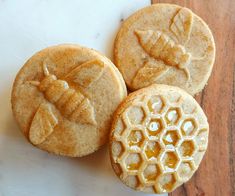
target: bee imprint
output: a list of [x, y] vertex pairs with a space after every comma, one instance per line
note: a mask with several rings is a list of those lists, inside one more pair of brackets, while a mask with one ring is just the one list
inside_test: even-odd
[[179, 44], [175, 44], [175, 43], [170, 37], [163, 33], [159, 31], [147, 30], [146, 31], [136, 30], [135, 32], [138, 38], [140, 44], [145, 51], [152, 57], [158, 60], [162, 60], [165, 64], [181, 69], [185, 72], [187, 79], [189, 79], [190, 75], [186, 67], [190, 64], [191, 60], [191, 54], [187, 52], [183, 46]]
[[93, 83], [99, 79], [103, 73], [104, 65], [103, 63], [97, 60], [93, 60], [82, 64], [77, 67], [70, 72], [63, 78], [59, 79], [54, 75], [49, 73], [47, 66], [44, 63], [43, 66], [44, 78], [40, 81], [28, 81], [26, 82], [37, 87], [40, 92], [42, 92], [45, 98], [48, 102], [46, 104], [42, 103], [37, 110], [33, 118], [29, 132], [29, 138], [32, 143], [36, 145], [42, 143], [54, 130], [55, 126], [59, 123], [58, 119], [51, 109], [51, 104], [55, 105], [55, 106], [63, 116], [69, 120], [77, 123], [94, 125], [96, 124], [94, 108], [89, 99], [84, 96], [81, 92], [70, 87], [67, 81], [77, 84], [82, 88], [86, 88], [90, 87]]
[[[170, 67], [174, 67], [178, 69], [183, 71], [186, 75], [187, 81], [190, 80], [190, 73], [188, 69], [188, 65], [195, 59], [190, 53], [186, 51], [185, 46], [189, 40], [191, 32], [193, 20], [193, 16], [190, 10], [186, 8], [181, 8], [172, 19], [170, 24], [169, 29], [174, 35], [175, 39], [173, 39], [166, 34], [160, 31], [148, 30], [135, 30], [135, 34], [137, 37], [140, 45], [149, 56], [157, 60], [164, 62], [166, 69], [160, 68], [162, 63], [155, 63], [158, 64], [154, 69], [151, 65], [152, 72], [156, 73], [156, 78], [152, 77], [150, 82], [154, 82], [157, 78], [164, 74], [168, 71]], [[139, 69], [135, 78], [142, 78], [150, 71], [149, 63], [145, 64], [149, 66], [146, 69], [145, 65]]]

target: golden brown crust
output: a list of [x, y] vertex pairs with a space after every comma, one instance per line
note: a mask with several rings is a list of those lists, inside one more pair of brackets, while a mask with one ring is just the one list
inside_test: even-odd
[[[182, 87], [188, 92], [193, 95], [199, 92], [204, 88], [211, 73], [215, 58], [215, 43], [211, 31], [205, 22], [199, 17], [186, 8], [171, 4], [156, 4], [142, 9], [138, 11], [125, 20], [120, 29], [115, 40], [114, 47], [114, 60], [115, 64], [119, 69], [123, 76], [130, 90], [136, 90], [154, 83], [158, 83]], [[181, 25], [184, 30], [180, 38], [177, 28]], [[160, 33], [162, 38], [158, 40], [156, 36], [149, 36], [153, 33]], [[166, 47], [160, 51], [159, 45], [166, 44]], [[142, 36], [138, 35], [137, 31], [143, 31]], [[174, 58], [170, 57], [173, 53]]]
[[[127, 95], [125, 84], [120, 73], [114, 65], [105, 57], [96, 51], [76, 45], [66, 44], [47, 48], [37, 53], [29, 59], [21, 69], [17, 75], [13, 85], [11, 101], [13, 113], [15, 118], [26, 138], [37, 147], [47, 151], [62, 155], [78, 157], [86, 155], [91, 153], [98, 149], [107, 142], [109, 130], [109, 126], [113, 112], [122, 100]], [[54, 78], [50, 79], [45, 80], [46, 76]], [[44, 83], [40, 83], [43, 79]]]

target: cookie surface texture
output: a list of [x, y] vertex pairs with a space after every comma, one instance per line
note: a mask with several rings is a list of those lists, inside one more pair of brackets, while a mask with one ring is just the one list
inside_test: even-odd
[[172, 4], [155, 4], [138, 11], [125, 20], [119, 31], [114, 44], [114, 62], [121, 72], [130, 90], [136, 90], [147, 86], [154, 83], [160, 84], [164, 84], [181, 87], [189, 93], [193, 95], [201, 91], [206, 84], [211, 73], [215, 58], [215, 43], [211, 32], [206, 23], [189, 9]]
[[106, 143], [109, 135], [110, 128], [110, 124], [113, 113], [119, 104], [126, 95], [126, 88], [122, 77], [117, 68], [113, 65], [111, 61], [94, 50], [75, 45], [60, 45], [47, 48], [37, 53], [29, 59], [18, 73], [13, 86], [12, 95], [12, 105], [13, 113], [23, 133], [32, 144], [46, 151], [61, 155], [78, 157], [90, 154]]
[[145, 192], [154, 193], [159, 193], [170, 192], [182, 184], [188, 181], [197, 169], [205, 153], [208, 143], [209, 126], [205, 115], [201, 108], [191, 95], [179, 88], [166, 85], [160, 85], [154, 84], [130, 94], [120, 105], [115, 113], [110, 138], [110, 152], [111, 162], [113, 169], [122, 182], [133, 189]]

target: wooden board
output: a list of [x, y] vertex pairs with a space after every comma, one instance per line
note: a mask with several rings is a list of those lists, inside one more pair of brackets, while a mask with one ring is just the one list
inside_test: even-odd
[[226, 196], [235, 195], [235, 1], [233, 0], [153, 0], [152, 3], [173, 3], [190, 8], [195, 13], [205, 20], [212, 30], [216, 43], [217, 52], [213, 72], [206, 87], [201, 94], [196, 97], [197, 100], [204, 110], [208, 118], [210, 126], [209, 146], [204, 159], [201, 164], [199, 169], [188, 183], [185, 184], [169, 195], [174, 196], [194, 196], [198, 195], [215, 196]]

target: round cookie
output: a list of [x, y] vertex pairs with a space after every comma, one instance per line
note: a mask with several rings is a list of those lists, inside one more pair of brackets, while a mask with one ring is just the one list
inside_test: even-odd
[[189, 9], [172, 4], [156, 4], [142, 9], [138, 11], [125, 20], [119, 31], [114, 44], [114, 62], [121, 72], [128, 86], [132, 90], [136, 90], [147, 86], [154, 83], [160, 84], [164, 84], [181, 87], [189, 93], [193, 95], [201, 91], [206, 84], [211, 73], [215, 57], [215, 45], [212, 33], [206, 23]]
[[124, 81], [120, 73], [111, 61], [94, 50], [76, 45], [59, 45], [47, 48], [37, 53], [28, 60], [17, 75], [13, 87], [11, 100], [13, 113], [23, 133], [30, 142], [39, 148], [56, 154], [77, 157], [83, 156], [94, 152], [107, 142], [110, 129], [110, 125], [113, 113], [119, 104], [127, 94]]
[[114, 115], [110, 136], [110, 154], [112, 166], [116, 174], [121, 180], [125, 184], [133, 189], [145, 192], [156, 193], [171, 192], [183, 183], [187, 182], [198, 168], [201, 161], [207, 148], [208, 142], [209, 127], [206, 116], [201, 108], [194, 98], [183, 90], [177, 87], [159, 84], [154, 84], [130, 94], [120, 105]]

